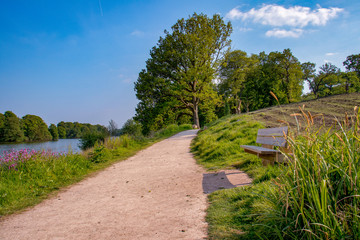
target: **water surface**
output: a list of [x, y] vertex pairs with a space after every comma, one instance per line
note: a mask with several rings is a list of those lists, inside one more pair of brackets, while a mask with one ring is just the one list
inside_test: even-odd
[[0, 144], [0, 155], [2, 155], [4, 151], [15, 150], [27, 149], [42, 150], [50, 150], [53, 152], [57, 152], [62, 153], [71, 151], [75, 153], [81, 152], [81, 150], [78, 145], [79, 145], [80, 141], [79, 139], [60, 139], [57, 141], [38, 142], [36, 143], [22, 143], [4, 144]]

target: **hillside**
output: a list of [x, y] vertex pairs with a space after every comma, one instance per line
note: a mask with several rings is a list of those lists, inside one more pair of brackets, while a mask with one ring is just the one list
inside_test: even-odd
[[[192, 144], [192, 151], [198, 163], [210, 171], [231, 168], [237, 168], [249, 174], [253, 179], [253, 186], [220, 190], [210, 194], [208, 198], [210, 205], [207, 211], [206, 219], [209, 225], [209, 239], [311, 239], [301, 230], [305, 227], [296, 224], [289, 227], [287, 220], [288, 200], [283, 197], [282, 187], [287, 186], [286, 193], [296, 189], [303, 189], [307, 198], [304, 202], [315, 202], [314, 196], [320, 195], [320, 183], [328, 184], [328, 189], [341, 189], [341, 193], [348, 194], [343, 189], [351, 187], [354, 182], [359, 186], [359, 180], [352, 179], [349, 184], [336, 181], [352, 175], [343, 172], [360, 173], [358, 169], [358, 151], [359, 141], [357, 135], [357, 127], [349, 138], [352, 145], [346, 146], [339, 135], [333, 134], [327, 135], [322, 133], [318, 134], [311, 131], [300, 131], [300, 136], [303, 141], [296, 153], [298, 159], [306, 159], [302, 173], [286, 175], [286, 171], [292, 172], [299, 171], [296, 164], [283, 165], [279, 164], [263, 166], [260, 159], [252, 154], [245, 153], [239, 145], [254, 145], [256, 141], [257, 130], [266, 127], [274, 127], [286, 124], [284, 120], [288, 122], [293, 133], [297, 130], [296, 120], [293, 114], [300, 113], [297, 117], [298, 122], [302, 127], [306, 125], [308, 120], [314, 119], [313, 129], [316, 130], [325, 123], [324, 131], [334, 124], [336, 118], [341, 121], [345, 120], [345, 115], [355, 120], [354, 106], [360, 106], [360, 93], [340, 95], [304, 102], [272, 107], [244, 114], [226, 116], [208, 125], [206, 129], [199, 132]], [[359, 239], [355, 235], [360, 237], [360, 225], [349, 223], [349, 231], [342, 229], [337, 233], [325, 233], [336, 237], [328, 239], [339, 239], [337, 234], [349, 236], [349, 239]], [[298, 223], [298, 216], [309, 215], [314, 216], [321, 210], [301, 209], [294, 210], [290, 223]], [[315, 226], [330, 226], [344, 221], [342, 218], [329, 223], [318, 218], [312, 220]], [[350, 194], [357, 195], [358, 191], [339, 197], [327, 195], [326, 201], [331, 202], [334, 206], [343, 198], [349, 198]], [[285, 176], [305, 176], [309, 179], [293, 180], [287, 180]], [[297, 199], [302, 197], [295, 194], [292, 199], [294, 207], [297, 203]], [[349, 155], [353, 157], [341, 162], [345, 166], [338, 166], [339, 159], [346, 159]], [[318, 169], [316, 174], [308, 174], [309, 169]], [[312, 229], [318, 234], [323, 234], [324, 229]], [[323, 213], [330, 219], [334, 214]], [[320, 166], [323, 180], [319, 180]], [[292, 186], [304, 182], [304, 186]], [[345, 216], [352, 216], [353, 213], [346, 213]], [[348, 209], [355, 209], [352, 204]], [[283, 229], [291, 229], [285, 233]], [[347, 163], [353, 164], [348, 168]], [[305, 145], [309, 149], [302, 149]], [[290, 169], [294, 165], [296, 170]], [[317, 178], [311, 180], [312, 175]], [[322, 164], [316, 165], [321, 160]], [[312, 217], [306, 216], [306, 220]], [[281, 212], [282, 218], [278, 217]]]
[[273, 127], [283, 124], [278, 120], [289, 122], [290, 126], [296, 126], [296, 119], [290, 114], [297, 113], [301, 114], [300, 108], [304, 108], [305, 112], [310, 112], [312, 116], [317, 116], [314, 120], [314, 125], [322, 125], [324, 120], [327, 127], [333, 124], [335, 117], [339, 119], [344, 119], [346, 112], [349, 117], [353, 116], [355, 106], [360, 106], [360, 93], [352, 93], [350, 94], [344, 94], [326, 97], [314, 100], [278, 106], [275, 106], [247, 113], [247, 115], [251, 116], [254, 120], [262, 122], [265, 126], [269, 127]]

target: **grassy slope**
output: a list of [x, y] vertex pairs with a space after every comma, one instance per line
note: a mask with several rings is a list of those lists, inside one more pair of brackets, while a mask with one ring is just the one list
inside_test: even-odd
[[[256, 216], [249, 216], [251, 209], [256, 209], [262, 204], [257, 196], [267, 189], [268, 180], [277, 176], [281, 170], [281, 166], [270, 166], [266, 167], [262, 166], [260, 160], [253, 155], [245, 153], [239, 146], [243, 144], [247, 144], [251, 145], [255, 144], [255, 140], [258, 128], [267, 127], [273, 127], [284, 125], [283, 121], [289, 122], [289, 126], [296, 126], [296, 119], [289, 114], [301, 112], [299, 108], [305, 106], [305, 111], [310, 111], [312, 115], [322, 114], [323, 115], [315, 120], [315, 124], [320, 126], [325, 120], [325, 125], [332, 125], [334, 122], [334, 117], [343, 118], [346, 112], [350, 116], [353, 112], [354, 106], [360, 106], [360, 93], [352, 93], [354, 94], [339, 95], [306, 102], [277, 106], [248, 113], [236, 116], [230, 116], [220, 119], [208, 126], [208, 129], [199, 133], [197, 138], [193, 142], [192, 149], [199, 163], [209, 170], [228, 168], [239, 168], [246, 171], [250, 176], [254, 178], [254, 185], [243, 189], [220, 190], [215, 192], [209, 196], [210, 206], [208, 210], [207, 220], [209, 223], [209, 235], [211, 239], [253, 239], [258, 237], [254, 236], [250, 229]], [[244, 235], [241, 231], [248, 232]]]
[[270, 127], [274, 127], [282, 124], [278, 121], [280, 120], [286, 121], [290, 123], [290, 126], [296, 126], [296, 121], [294, 117], [290, 116], [290, 114], [297, 113], [301, 113], [299, 107], [305, 107], [304, 110], [310, 112], [313, 116], [321, 114], [322, 115], [315, 119], [315, 124], [322, 125], [324, 120], [327, 127], [334, 123], [334, 117], [339, 118], [339, 119], [344, 118], [345, 114], [346, 113], [350, 115], [353, 113], [354, 106], [360, 106], [360, 93], [352, 93], [350, 94], [344, 94], [321, 98], [316, 100], [312, 100], [304, 102], [289, 104], [280, 106], [276, 106], [255, 111], [247, 114], [255, 120], [262, 122], [265, 126]]

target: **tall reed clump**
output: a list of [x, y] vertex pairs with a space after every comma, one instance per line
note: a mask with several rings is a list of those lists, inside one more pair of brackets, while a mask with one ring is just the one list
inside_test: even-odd
[[360, 239], [360, 156], [359, 113], [356, 107], [351, 121], [347, 116], [343, 124], [338, 123], [339, 130], [329, 129], [325, 131], [311, 131], [311, 114], [307, 114], [308, 126], [306, 130], [297, 137], [287, 137], [293, 153], [286, 172], [274, 181], [276, 186], [269, 191], [266, 198], [271, 206], [268, 211], [261, 213], [258, 220], [262, 223], [257, 226], [257, 232], [261, 238], [275, 239]]

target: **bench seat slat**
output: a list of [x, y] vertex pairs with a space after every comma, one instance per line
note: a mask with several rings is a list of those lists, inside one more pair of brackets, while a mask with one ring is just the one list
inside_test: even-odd
[[257, 136], [257, 138], [256, 142], [261, 144], [265, 144], [274, 146], [285, 147], [287, 143], [286, 138], [285, 140], [284, 136], [280, 137], [261, 136]]
[[280, 151], [276, 150], [262, 147], [257, 146], [247, 145], [243, 145], [239, 146], [249, 151], [260, 154], [268, 154], [272, 155], [277, 153]]
[[271, 128], [259, 129], [258, 131], [258, 135], [262, 136], [266, 135], [264, 136], [284, 136], [284, 132], [286, 135], [288, 131], [288, 127], [279, 127], [277, 128]]

